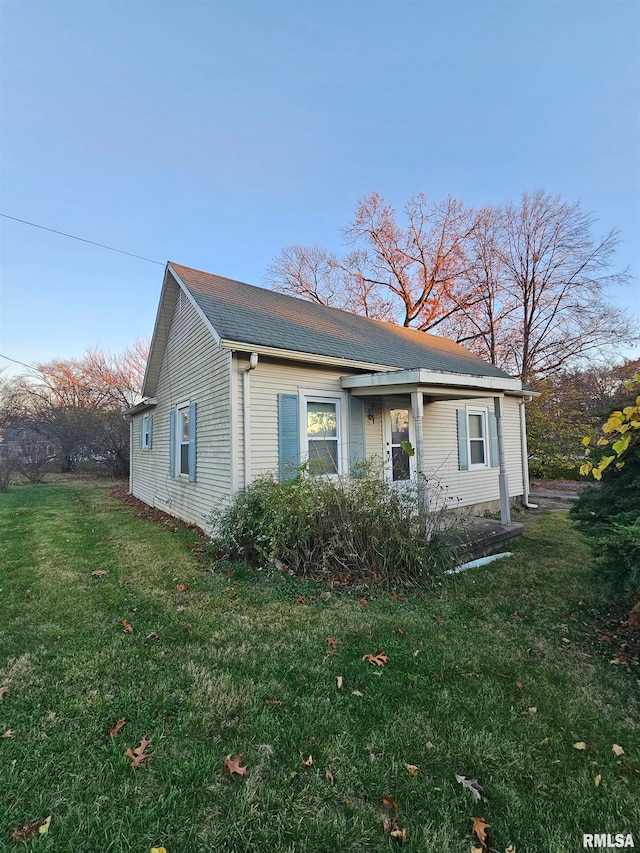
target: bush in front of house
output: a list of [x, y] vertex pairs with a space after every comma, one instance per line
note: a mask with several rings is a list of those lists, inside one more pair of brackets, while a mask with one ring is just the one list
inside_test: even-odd
[[246, 561], [256, 568], [274, 568], [300, 578], [384, 588], [419, 586], [436, 580], [453, 562], [456, 548], [455, 531], [442, 529], [438, 522], [439, 514], [426, 514], [421, 510], [416, 488], [409, 484], [401, 492], [370, 471], [360, 478], [345, 481], [336, 478], [310, 477], [302, 473], [287, 482], [279, 482], [270, 476], [259, 479], [237, 495], [229, 507], [213, 516], [219, 550], [229, 559]]

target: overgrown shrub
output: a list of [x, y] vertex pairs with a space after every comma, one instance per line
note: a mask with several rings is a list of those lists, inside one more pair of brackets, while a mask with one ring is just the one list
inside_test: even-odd
[[0, 493], [6, 493], [8, 489], [11, 477], [15, 469], [15, 460], [12, 455], [0, 452]]
[[213, 516], [220, 550], [230, 559], [243, 559], [255, 567], [270, 567], [289, 572], [300, 578], [331, 581], [348, 579], [350, 583], [372, 587], [417, 586], [434, 580], [454, 561], [455, 539], [452, 531], [438, 530], [437, 515], [427, 515], [421, 511], [416, 489], [399, 491], [374, 474], [347, 481], [301, 475], [283, 484], [270, 477], [260, 479], [238, 494], [231, 506]]

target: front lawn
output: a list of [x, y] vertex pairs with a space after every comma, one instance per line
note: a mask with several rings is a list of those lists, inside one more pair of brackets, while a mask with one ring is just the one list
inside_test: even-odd
[[[0, 703], [0, 849], [11, 849], [13, 830], [52, 814], [49, 832], [32, 834], [27, 849], [62, 853], [147, 853], [155, 846], [172, 853], [223, 851], [378, 851], [398, 849], [444, 853], [471, 850], [471, 817], [483, 816], [490, 825], [490, 850], [501, 852], [513, 844], [517, 853], [564, 853], [583, 849], [583, 833], [631, 833], [640, 847], [640, 722], [636, 660], [613, 654], [590, 618], [599, 596], [590, 579], [590, 551], [562, 512], [532, 518], [513, 558], [459, 575], [442, 587], [408, 598], [382, 594], [360, 604], [357, 596], [288, 583], [275, 585], [259, 573], [206, 572], [198, 562], [197, 533], [181, 526], [143, 520], [94, 482], [73, 482], [14, 487], [0, 498], [0, 688], [9, 686]], [[136, 769], [125, 752], [145, 737], [153, 756]], [[478, 802], [456, 779], [455, 773], [480, 782], [488, 802]], [[230, 777], [223, 768], [225, 757], [241, 754], [247, 775]], [[389, 661], [380, 666], [361, 658], [383, 652]], [[127, 720], [115, 737], [108, 732], [121, 719]]]

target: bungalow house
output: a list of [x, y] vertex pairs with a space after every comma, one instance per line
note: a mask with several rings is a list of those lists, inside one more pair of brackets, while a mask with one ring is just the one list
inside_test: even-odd
[[528, 502], [528, 477], [524, 405], [531, 397], [531, 389], [447, 339], [355, 315], [172, 263], [167, 264], [143, 387], [143, 402], [130, 409], [131, 449], [130, 490], [135, 497], [174, 516], [208, 529], [211, 512], [256, 478], [269, 473], [284, 479], [306, 461], [308, 469], [349, 478], [363, 459], [379, 459], [381, 475], [400, 488], [408, 481], [426, 482], [427, 492], [450, 508], [500, 509], [502, 521], [510, 521], [510, 501]]

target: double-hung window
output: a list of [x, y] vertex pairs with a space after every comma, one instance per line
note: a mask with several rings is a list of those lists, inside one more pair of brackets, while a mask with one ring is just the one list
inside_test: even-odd
[[340, 399], [328, 399], [304, 397], [304, 425], [305, 431], [306, 453], [309, 464], [309, 473], [314, 474], [336, 475], [341, 473], [340, 448]]
[[469, 468], [474, 468], [487, 467], [488, 463], [487, 420], [487, 414], [485, 410], [480, 410], [468, 409], [467, 412], [468, 457], [469, 461]]
[[190, 419], [190, 413], [188, 404], [177, 408], [177, 433], [178, 437], [177, 448], [177, 469], [179, 474], [188, 477], [190, 472], [189, 463]]
[[180, 404], [171, 410], [169, 414], [169, 474], [173, 477], [182, 477], [187, 479], [191, 482], [195, 482], [196, 478], [196, 402], [186, 402]]

